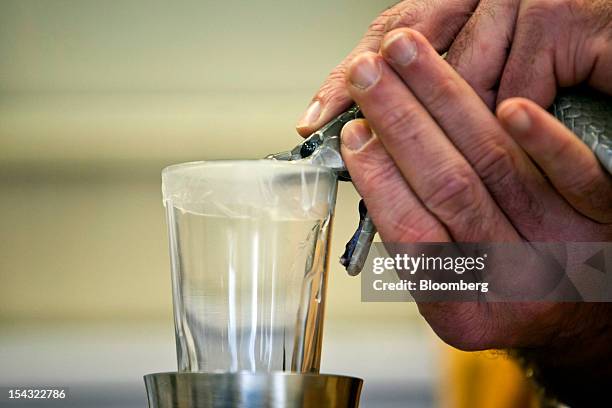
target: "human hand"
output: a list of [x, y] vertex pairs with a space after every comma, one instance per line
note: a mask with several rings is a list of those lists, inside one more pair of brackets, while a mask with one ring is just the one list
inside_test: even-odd
[[[440, 242], [595, 241], [612, 241], [612, 182], [588, 148], [559, 123], [535, 104], [525, 99], [511, 99], [500, 105], [497, 118], [465, 80], [442, 59], [422, 35], [413, 30], [401, 29], [387, 34], [383, 40], [382, 55], [369, 52], [356, 56], [347, 69], [347, 89], [352, 99], [359, 104], [367, 119], [350, 122], [342, 131], [342, 154], [353, 181], [363, 198], [383, 240], [389, 242]], [[609, 304], [533, 303], [438, 303], [419, 303], [419, 309], [436, 333], [449, 344], [467, 350], [495, 348], [539, 348], [557, 364], [580, 362], [581, 366], [610, 370], [612, 333]]]
[[439, 51], [447, 50], [453, 39], [466, 22], [480, 0], [404, 0], [389, 8], [372, 21], [363, 37], [357, 45], [340, 64], [333, 69], [313, 98], [296, 127], [299, 134], [303, 136], [308, 136], [345, 110], [352, 104], [351, 98], [344, 85], [346, 68], [356, 55], [366, 51], [378, 52], [383, 36], [388, 32], [396, 28], [411, 27], [421, 31]]
[[344, 86], [345, 69], [355, 57], [365, 51], [378, 52], [384, 35], [395, 28], [408, 27], [421, 32], [439, 53], [448, 50], [448, 61], [466, 80], [492, 110], [498, 102], [510, 97], [523, 96], [535, 101], [541, 106], [548, 106], [552, 103], [558, 86], [566, 87], [585, 82], [597, 89], [612, 94], [612, 81], [607, 77], [612, 60], [612, 2], [605, 0], [474, 0], [439, 1], [405, 0], [387, 10], [375, 19], [358, 45], [330, 74], [316, 94], [297, 125], [298, 133], [307, 136], [347, 108], [351, 103], [351, 98]]
[[510, 97], [523, 96], [547, 108], [553, 101], [558, 87], [569, 87], [582, 83], [612, 95], [612, 82], [609, 77], [612, 64], [612, 2], [608, 0], [482, 0], [449, 49], [447, 60], [476, 91], [490, 108]]

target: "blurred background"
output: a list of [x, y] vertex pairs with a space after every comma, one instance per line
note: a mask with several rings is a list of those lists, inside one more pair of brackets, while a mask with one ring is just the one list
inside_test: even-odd
[[[379, 0], [243, 1], [79, 0], [0, 0], [0, 386], [56, 385], [70, 388], [75, 406], [144, 407], [146, 402], [142, 374], [176, 369], [167, 238], [160, 191], [160, 170], [167, 165], [184, 161], [227, 158], [258, 158], [296, 145], [295, 122], [328, 72], [351, 50], [373, 18], [393, 2]], [[322, 371], [364, 377], [363, 407], [487, 406], [476, 402], [484, 394], [523, 395], [510, 386], [519, 372], [498, 355], [477, 356], [452, 351], [435, 338], [411, 303], [361, 303], [359, 278], [350, 278], [336, 261], [356, 225], [357, 196], [351, 184], [340, 186], [333, 241]]]

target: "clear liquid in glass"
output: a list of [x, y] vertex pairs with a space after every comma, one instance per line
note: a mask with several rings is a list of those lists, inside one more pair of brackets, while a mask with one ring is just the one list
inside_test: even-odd
[[323, 219], [289, 218], [266, 212], [235, 216], [195, 214], [172, 206], [168, 215], [175, 227], [177, 253], [174, 300], [179, 371], [294, 371], [299, 372], [318, 371], [323, 313], [328, 243], [327, 239], [330, 217]]

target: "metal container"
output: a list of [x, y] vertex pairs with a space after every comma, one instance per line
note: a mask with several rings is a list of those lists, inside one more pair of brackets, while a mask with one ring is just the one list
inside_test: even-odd
[[238, 373], [206, 373], [171, 372], [145, 375], [144, 379], [150, 408], [351, 408], [358, 407], [360, 394], [363, 381], [357, 378], [344, 376], [320, 374], [303, 374], [279, 372], [265, 373], [242, 372]]

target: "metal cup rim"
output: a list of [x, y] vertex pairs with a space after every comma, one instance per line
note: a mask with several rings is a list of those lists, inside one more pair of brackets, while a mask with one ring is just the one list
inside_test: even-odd
[[285, 372], [281, 371], [263, 372], [251, 372], [247, 371], [229, 372], [185, 372], [172, 371], [168, 372], [162, 372], [152, 373], [144, 375], [144, 379], [162, 376], [209, 376], [228, 377], [233, 376], [256, 377], [278, 377], [282, 376], [287, 377], [307, 377], [330, 378], [364, 381], [362, 378], [339, 374], [317, 373], [311, 372], [307, 373]]

